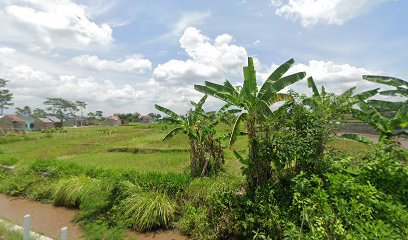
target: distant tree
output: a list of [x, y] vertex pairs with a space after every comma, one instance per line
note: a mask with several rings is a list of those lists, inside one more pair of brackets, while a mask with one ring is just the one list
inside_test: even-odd
[[83, 110], [86, 109], [87, 104], [85, 102], [77, 100], [76, 102], [75, 100], [75, 103], [80, 110], [81, 114], [81, 117], [83, 117]]
[[32, 112], [31, 107], [27, 106], [25, 106], [22, 108], [16, 107], [15, 110], [16, 114], [20, 116], [31, 116], [32, 114]]
[[103, 111], [99, 110], [98, 109], [95, 113], [95, 116], [100, 117], [102, 117], [103, 113]]
[[8, 109], [9, 106], [13, 106], [14, 105], [11, 101], [13, 97], [13, 95], [8, 89], [4, 89], [8, 81], [0, 78], [0, 115], [2, 115], [4, 109]]
[[44, 105], [50, 106], [46, 109], [50, 111], [56, 116], [56, 117], [62, 121], [67, 116], [74, 116], [76, 111], [78, 111], [77, 105], [74, 102], [60, 98], [47, 98], [47, 99], [44, 103]]
[[122, 120], [124, 120], [128, 122], [136, 122], [140, 121], [140, 118], [141, 114], [137, 112], [135, 113], [116, 113], [115, 115], [119, 117]]
[[36, 109], [32, 110], [32, 117], [35, 118], [42, 118], [46, 117], [47, 114], [45, 110], [38, 108], [34, 108]]
[[93, 119], [95, 119], [95, 113], [91, 112], [90, 112], [87, 114], [88, 118]]
[[154, 113], [150, 113], [146, 116], [149, 116], [155, 119], [160, 119], [161, 117], [161, 115], [159, 114]]

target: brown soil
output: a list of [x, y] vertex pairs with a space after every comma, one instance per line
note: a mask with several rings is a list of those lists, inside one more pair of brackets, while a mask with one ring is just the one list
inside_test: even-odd
[[[0, 217], [21, 226], [23, 225], [23, 217], [29, 213], [31, 216], [31, 230], [52, 238], [59, 238], [60, 234], [60, 229], [63, 227], [68, 227], [68, 239], [73, 240], [81, 239], [82, 233], [80, 226], [72, 222], [73, 219], [78, 210], [67, 209], [33, 201], [26, 199], [12, 197], [0, 194]], [[189, 238], [180, 234], [179, 232], [171, 230], [161, 231], [141, 233], [129, 231], [127, 235], [127, 239], [148, 240], [188, 240]]]

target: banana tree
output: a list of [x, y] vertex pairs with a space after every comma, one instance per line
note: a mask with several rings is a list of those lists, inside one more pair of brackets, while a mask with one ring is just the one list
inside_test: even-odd
[[[323, 119], [327, 127], [325, 133], [326, 136], [330, 135], [338, 131], [340, 126], [336, 124], [343, 119], [345, 114], [350, 113], [353, 106], [361, 102], [374, 96], [378, 93], [379, 88], [370, 90], [357, 94], [353, 95], [356, 88], [357, 87], [353, 87], [345, 91], [339, 95], [336, 95], [332, 93], [328, 93], [322, 85], [320, 93], [312, 77], [309, 77], [307, 80], [309, 89], [310, 87], [313, 92], [313, 96], [305, 99], [303, 103], [311, 107], [314, 111], [318, 111]], [[355, 134], [343, 134], [342, 137], [359, 141], [364, 142], [369, 142], [369, 140], [361, 136], [355, 136]], [[323, 153], [324, 147], [322, 142], [320, 153]]]
[[168, 109], [155, 104], [155, 108], [169, 116], [167, 120], [175, 124], [176, 127], [166, 134], [163, 140], [169, 139], [179, 133], [182, 133], [188, 136], [190, 145], [190, 171], [192, 176], [197, 177], [201, 177], [209, 175], [212, 171], [216, 173], [220, 171], [224, 162], [224, 158], [223, 149], [221, 143], [221, 138], [216, 135], [215, 126], [223, 121], [226, 111], [220, 111], [212, 118], [202, 109], [203, 105], [208, 96], [206, 95], [197, 103], [191, 101], [191, 103], [195, 108], [190, 110], [185, 116], [180, 116]]
[[267, 183], [272, 175], [271, 160], [262, 158], [259, 142], [263, 124], [267, 118], [273, 115], [270, 105], [280, 101], [286, 101], [292, 99], [290, 95], [278, 92], [284, 89], [284, 88], [304, 78], [306, 72], [300, 72], [283, 76], [295, 62], [291, 59], [280, 66], [268, 77], [262, 86], [258, 89], [256, 78], [256, 73], [253, 62], [253, 58], [248, 57], [248, 66], [243, 67], [244, 81], [242, 88], [235, 88], [227, 79], [223, 85], [205, 81], [205, 85], [194, 85], [195, 89], [200, 92], [217, 98], [227, 103], [228, 105], [237, 107], [242, 110], [236, 120], [230, 135], [229, 142], [231, 146], [236, 140], [240, 132], [240, 124], [244, 123], [248, 134], [249, 144], [249, 150], [248, 159], [244, 159], [237, 154], [242, 162], [247, 165], [244, 172], [247, 176], [248, 186], [253, 190]]
[[307, 80], [309, 88], [312, 88], [313, 96], [304, 100], [305, 104], [310, 106], [313, 108], [320, 108], [325, 107], [332, 110], [336, 111], [340, 111], [347, 112], [349, 111], [351, 107], [360, 102], [370, 98], [374, 96], [378, 93], [379, 88], [374, 89], [370, 90], [357, 94], [353, 95], [354, 91], [355, 91], [356, 87], [352, 87], [339, 95], [337, 97], [337, 101], [333, 101], [332, 97], [336, 97], [334, 94], [329, 93], [325, 90], [324, 86], [321, 87], [321, 91], [319, 92], [317, 87], [312, 77], [309, 77]]
[[392, 96], [399, 97], [403, 100], [399, 102], [394, 101], [378, 100], [372, 100], [368, 101], [369, 104], [378, 110], [386, 110], [396, 112], [403, 106], [408, 104], [408, 82], [404, 80], [392, 77], [382, 76], [367, 75], [363, 75], [363, 79], [373, 82], [390, 86], [394, 87], [395, 89], [383, 91], [380, 92], [381, 95], [388, 96]]
[[[364, 75], [363, 79], [373, 82], [387, 85], [395, 87], [396, 89], [379, 92], [382, 95], [393, 96], [397, 96], [401, 97], [403, 101], [399, 102], [394, 102], [382, 100], [370, 100], [366, 102], [362, 102], [358, 105], [361, 109], [353, 109], [353, 116], [367, 123], [376, 129], [379, 133], [379, 142], [389, 142], [394, 138], [401, 135], [408, 135], [408, 130], [406, 129], [408, 125], [408, 82], [397, 78], [382, 76]], [[382, 115], [378, 110], [384, 110], [393, 111], [396, 113], [391, 117], [387, 117]]]
[[374, 128], [379, 132], [379, 143], [385, 143], [390, 141], [394, 138], [401, 135], [408, 135], [408, 130], [404, 128], [408, 127], [408, 105], [402, 106], [397, 112], [394, 117], [390, 118], [384, 117], [372, 106], [368, 103], [362, 102], [358, 105], [361, 109], [352, 109], [353, 115], [354, 117], [367, 123]]

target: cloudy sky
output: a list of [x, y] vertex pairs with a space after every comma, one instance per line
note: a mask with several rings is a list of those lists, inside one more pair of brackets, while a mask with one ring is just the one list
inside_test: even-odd
[[[190, 99], [197, 100], [201, 95], [193, 90], [193, 83], [202, 83], [206, 80], [222, 83], [227, 78], [236, 85], [242, 83], [242, 68], [246, 63], [247, 56], [255, 56], [259, 82], [278, 65], [291, 58], [296, 60], [295, 70], [302, 70], [313, 76], [319, 85], [325, 85], [328, 90], [339, 93], [355, 85], [362, 91], [374, 86], [361, 80], [361, 74], [382, 74], [407, 79], [408, 61], [408, 14], [408, 0], [213, 0], [144, 1], [134, 0], [1, 0], [0, 5], [0, 77], [10, 81], [8, 87], [14, 94], [15, 106], [43, 107], [42, 103], [46, 97], [60, 97], [72, 100], [81, 100], [88, 103], [88, 111], [102, 110], [107, 114], [118, 112], [152, 112], [156, 103], [175, 109], [180, 113], [188, 108]], [[296, 90], [305, 93], [309, 91], [303, 81], [291, 87]], [[208, 109], [219, 107], [218, 102], [212, 99], [207, 104]]]

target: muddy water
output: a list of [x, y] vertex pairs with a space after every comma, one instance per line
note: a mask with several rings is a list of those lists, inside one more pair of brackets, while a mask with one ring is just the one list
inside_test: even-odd
[[[23, 225], [23, 219], [24, 215], [29, 214], [31, 215], [31, 229], [46, 236], [54, 238], [58, 238], [60, 234], [60, 228], [67, 226], [68, 228], [68, 238], [71, 240], [81, 239], [82, 233], [81, 228], [76, 224], [71, 222], [78, 210], [74, 210], [62, 208], [25, 199], [11, 197], [0, 194], [0, 217], [21, 226]], [[142, 233], [132, 232], [128, 232], [127, 239], [148, 240], [188, 240], [189, 238], [180, 234], [176, 231], [159, 231], [155, 232]]]
[[0, 194], [0, 217], [21, 226], [23, 225], [23, 217], [27, 214], [31, 214], [31, 229], [34, 231], [49, 237], [55, 238], [59, 237], [61, 228], [67, 226], [69, 234], [69, 239], [81, 239], [81, 229], [78, 225], [71, 222], [77, 212], [78, 211], [62, 208], [58, 208], [48, 204], [44, 204], [24, 199], [5, 196]]

